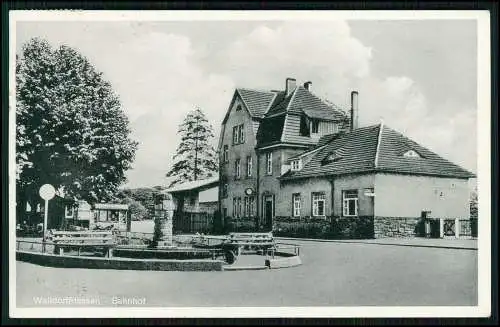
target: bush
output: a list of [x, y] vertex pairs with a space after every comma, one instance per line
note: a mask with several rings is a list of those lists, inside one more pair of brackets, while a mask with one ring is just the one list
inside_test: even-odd
[[325, 219], [321, 219], [308, 217], [304, 217], [300, 219], [287, 217], [276, 217], [273, 232], [275, 236], [289, 237], [306, 238], [331, 239], [350, 239], [373, 238], [373, 218], [369, 217], [355, 217], [351, 218], [337, 217], [328, 217]]

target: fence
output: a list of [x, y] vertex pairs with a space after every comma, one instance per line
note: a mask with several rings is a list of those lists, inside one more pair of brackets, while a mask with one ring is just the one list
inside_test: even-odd
[[215, 214], [211, 214], [204, 212], [174, 212], [173, 225], [173, 233], [177, 234], [182, 233], [204, 233], [206, 234], [214, 232], [214, 222]]

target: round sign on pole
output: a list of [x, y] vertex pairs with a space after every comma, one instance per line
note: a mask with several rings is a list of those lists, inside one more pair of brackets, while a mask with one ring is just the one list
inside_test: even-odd
[[39, 196], [40, 194], [41, 198], [47, 201], [52, 199], [55, 195], [56, 191], [54, 187], [50, 184], [45, 184], [40, 188], [39, 192]]

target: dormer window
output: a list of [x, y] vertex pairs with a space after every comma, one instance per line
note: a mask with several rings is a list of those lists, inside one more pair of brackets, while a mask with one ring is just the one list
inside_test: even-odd
[[339, 151], [331, 151], [322, 161], [322, 163], [323, 165], [338, 161], [342, 159], [343, 157], [342, 155], [337, 152]]
[[298, 159], [297, 160], [293, 160], [291, 163], [291, 170], [294, 171], [299, 171], [302, 167], [302, 160]]
[[312, 120], [311, 125], [311, 133], [315, 134], [319, 133], [319, 121], [317, 120]]
[[421, 158], [421, 157], [417, 152], [413, 150], [408, 150], [410, 151], [406, 151], [403, 155], [404, 157], [411, 158]]

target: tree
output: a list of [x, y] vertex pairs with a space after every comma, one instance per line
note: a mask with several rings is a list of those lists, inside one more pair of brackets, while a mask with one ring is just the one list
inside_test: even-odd
[[151, 188], [144, 187], [132, 189], [126, 188], [121, 190], [117, 193], [116, 197], [118, 201], [122, 201], [127, 198], [132, 199], [136, 201], [142, 205], [147, 211], [143, 218], [144, 219], [152, 219], [154, 215], [154, 200], [155, 196], [161, 192], [165, 188], [162, 186], [155, 186]]
[[470, 219], [478, 219], [478, 199], [477, 188], [476, 188], [471, 192], [470, 197]]
[[140, 202], [135, 200], [135, 199], [128, 197], [124, 197], [120, 202], [124, 204], [128, 204], [132, 220], [142, 220], [148, 217], [148, 211], [146, 207]]
[[26, 202], [35, 203], [39, 200], [38, 190], [41, 185], [50, 183], [63, 192], [66, 197], [85, 200], [90, 203], [111, 199], [118, 186], [126, 180], [124, 174], [131, 166], [138, 144], [129, 138], [130, 131], [128, 118], [123, 111], [118, 97], [114, 92], [110, 83], [103, 78], [103, 74], [97, 71], [87, 59], [75, 50], [65, 45], [53, 49], [47, 41], [34, 37], [23, 46], [22, 51], [16, 62], [16, 148], [17, 178], [16, 182], [19, 208], [24, 208]]
[[179, 127], [178, 131], [181, 136], [181, 141], [174, 156], [175, 163], [166, 175], [166, 177], [175, 177], [169, 188], [179, 183], [189, 181], [193, 181], [213, 176], [217, 173], [218, 166], [216, 153], [211, 143], [214, 136], [212, 127], [208, 122], [203, 112], [200, 108], [196, 109], [188, 113], [182, 124]]

